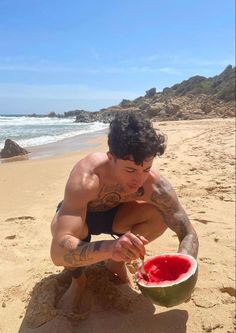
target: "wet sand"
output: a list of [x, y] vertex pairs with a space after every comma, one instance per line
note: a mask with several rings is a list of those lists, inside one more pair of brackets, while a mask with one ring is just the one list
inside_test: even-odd
[[92, 133], [88, 133], [79, 135], [52, 143], [36, 146], [27, 147], [23, 147], [30, 153], [28, 154], [14, 157], [5, 159], [0, 159], [0, 163], [6, 163], [10, 162], [27, 160], [47, 158], [57, 156], [61, 156], [65, 154], [76, 152], [80, 152], [92, 146], [94, 150], [99, 144], [96, 143], [99, 138], [107, 133], [108, 129], [103, 129], [105, 130], [96, 131]]
[[[198, 259], [199, 267], [199, 278], [195, 289], [189, 302], [169, 309], [153, 305], [138, 291], [133, 291], [115, 281], [110, 281], [110, 277], [102, 264], [90, 267], [87, 271], [89, 281], [79, 313], [68, 316], [55, 309], [55, 304], [69, 285], [69, 276], [59, 267], [55, 267], [50, 260], [50, 222], [58, 202], [63, 197], [64, 187], [69, 173], [76, 161], [91, 151], [107, 151], [106, 136], [102, 135], [92, 139], [84, 149], [76, 152], [69, 152], [64, 155], [4, 163], [0, 165], [0, 229], [1, 233], [0, 254], [1, 271], [0, 276], [0, 333], [88, 333], [147, 333], [163, 332], [168, 333], [188, 333], [211, 332], [233, 333], [235, 328], [235, 263], [234, 259], [235, 245], [235, 226], [234, 222], [235, 204], [235, 119], [213, 119], [206, 120], [155, 123], [168, 137], [168, 148], [164, 156], [155, 160], [154, 165], [173, 185], [199, 236], [200, 246]], [[167, 230], [163, 236], [147, 246], [147, 257], [166, 252], [175, 252], [178, 247], [177, 237], [171, 230]], [[109, 236], [100, 235], [93, 239], [110, 239]]]

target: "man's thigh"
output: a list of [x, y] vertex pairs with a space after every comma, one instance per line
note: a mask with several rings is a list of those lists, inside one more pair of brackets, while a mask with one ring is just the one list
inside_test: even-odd
[[154, 206], [148, 203], [134, 201], [134, 202], [123, 203], [119, 208], [114, 218], [113, 224], [112, 228], [114, 233], [122, 234], [126, 232], [136, 230], [144, 236], [146, 235], [150, 235], [149, 239], [153, 233], [154, 239], [161, 235], [167, 228], [167, 226], [164, 221], [162, 213]]

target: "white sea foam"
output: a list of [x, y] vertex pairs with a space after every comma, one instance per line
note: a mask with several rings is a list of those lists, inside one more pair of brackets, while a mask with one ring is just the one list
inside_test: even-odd
[[0, 149], [2, 149], [4, 145], [5, 140], [9, 138], [15, 141], [20, 145], [24, 147], [35, 146], [56, 142], [64, 139], [83, 134], [90, 133], [105, 129], [108, 125], [100, 122], [86, 123], [75, 123], [75, 118], [52, 118], [46, 117], [38, 118], [23, 116], [0, 116]]

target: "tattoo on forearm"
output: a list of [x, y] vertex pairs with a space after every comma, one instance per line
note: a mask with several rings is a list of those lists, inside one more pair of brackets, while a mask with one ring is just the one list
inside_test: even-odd
[[199, 243], [198, 245], [198, 239], [196, 234], [195, 233], [193, 234], [189, 234], [185, 236], [185, 237], [180, 244], [179, 247], [178, 251], [180, 252], [189, 254], [196, 258], [197, 256]]
[[186, 252], [196, 257], [198, 249], [198, 241], [197, 236], [193, 228], [190, 223], [188, 218], [184, 210], [179, 203], [176, 195], [169, 182], [162, 177], [161, 176], [158, 183], [154, 185], [154, 190], [151, 195], [151, 201], [156, 205], [157, 209], [161, 212], [165, 222], [169, 228], [176, 232], [178, 236], [180, 242], [179, 251]]
[[74, 244], [74, 240], [71, 239], [71, 236], [67, 236], [60, 242], [59, 246], [65, 248], [67, 251], [64, 256], [64, 260], [67, 264], [68, 263], [77, 267], [82, 266], [84, 266], [91, 263], [89, 262], [94, 259], [94, 254], [95, 252], [99, 252], [104, 241], [99, 241], [91, 243], [84, 242], [79, 240], [79, 244], [77, 246]]
[[72, 242], [71, 241], [71, 236], [66, 236], [59, 242], [59, 246], [62, 248], [66, 248], [70, 250], [73, 250], [74, 248], [74, 246]]
[[79, 258], [81, 262], [84, 261], [85, 261], [89, 260], [90, 254], [91, 254], [89, 250], [91, 248], [91, 244], [87, 244], [89, 245], [79, 245], [77, 248], [78, 253], [79, 251]]
[[104, 241], [98, 241], [94, 243], [94, 250], [95, 252], [100, 250], [101, 247]]

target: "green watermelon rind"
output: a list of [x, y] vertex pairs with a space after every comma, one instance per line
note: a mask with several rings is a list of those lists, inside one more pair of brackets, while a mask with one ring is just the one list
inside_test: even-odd
[[[157, 286], [151, 285], [150, 286], [142, 284], [139, 280], [136, 272], [135, 279], [136, 277], [136, 282], [143, 295], [150, 299], [153, 303], [160, 306], [169, 307], [177, 306], [190, 298], [193, 290], [196, 284], [198, 275], [198, 267], [197, 262], [192, 256], [184, 255], [189, 257], [195, 261], [195, 266], [189, 276], [184, 278], [181, 282], [170, 283], [170, 285], [161, 286]], [[177, 255], [176, 254], [167, 253], [162, 255]], [[148, 259], [151, 260], [152, 258]]]

